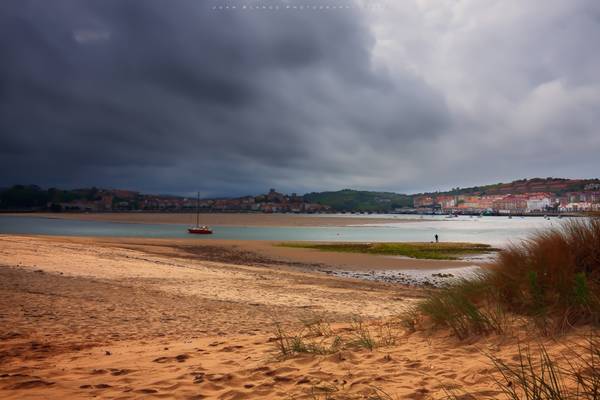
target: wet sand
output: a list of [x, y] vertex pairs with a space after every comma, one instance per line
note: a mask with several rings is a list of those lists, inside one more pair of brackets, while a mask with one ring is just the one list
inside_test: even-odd
[[329, 269], [352, 271], [363, 271], [401, 270], [416, 269], [427, 270], [453, 268], [460, 268], [473, 265], [484, 265], [486, 262], [479, 262], [455, 260], [434, 260], [414, 259], [405, 257], [323, 251], [314, 249], [278, 246], [281, 242], [269, 241], [200, 239], [195, 237], [187, 239], [154, 239], [125, 237], [121, 238], [93, 237], [78, 237], [38, 236], [40, 240], [77, 243], [94, 246], [119, 247], [126, 249], [138, 250], [165, 256], [184, 256], [190, 258], [199, 258], [205, 260], [246, 265], [275, 265], [297, 267], [304, 270]]
[[[425, 294], [423, 289], [316, 274], [298, 266], [275, 263], [252, 252], [218, 248], [187, 250], [185, 244], [162, 241], [120, 241], [111, 239], [9, 236], [0, 236], [0, 399], [154, 398], [197, 399], [368, 399], [378, 390], [399, 398], [421, 399], [446, 397], [448, 388], [486, 397], [500, 397], [484, 350], [513, 361], [522, 334], [495, 336], [460, 342], [447, 331], [409, 333], [397, 324], [387, 324]], [[283, 358], [276, 348], [275, 323], [292, 332], [302, 331], [305, 321], [318, 318], [329, 322], [334, 334], [347, 339], [356, 334], [351, 321], [359, 317], [373, 333], [393, 330], [388, 344], [371, 350], [350, 346], [334, 354], [325, 355], [305, 354]], [[560, 346], [547, 342], [552, 352], [559, 352]], [[224, 253], [235, 262], [220, 260]]]
[[[386, 217], [354, 217], [339, 215], [325, 215], [321, 216], [305, 214], [275, 214], [253, 213], [207, 213], [200, 215], [201, 224], [216, 226], [298, 226], [306, 227], [362, 225], [366, 224], [414, 222], [423, 221], [416, 216], [412, 220]], [[194, 224], [197, 216], [191, 213], [158, 213], [124, 212], [122, 213], [39, 213], [5, 214], [9, 215], [93, 221], [162, 224]]]

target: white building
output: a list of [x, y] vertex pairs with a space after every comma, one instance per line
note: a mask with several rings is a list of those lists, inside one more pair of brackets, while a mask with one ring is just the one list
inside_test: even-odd
[[528, 199], [527, 202], [527, 212], [542, 212], [546, 210], [550, 205], [551, 207], [551, 201], [549, 198], [545, 197], [543, 198], [538, 198]]
[[589, 211], [593, 210], [593, 206], [592, 203], [586, 202], [572, 202], [560, 207], [559, 210], [562, 212]]

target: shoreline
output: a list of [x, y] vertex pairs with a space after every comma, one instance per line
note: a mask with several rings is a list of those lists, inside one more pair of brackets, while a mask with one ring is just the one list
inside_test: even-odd
[[335, 271], [352, 273], [404, 271], [430, 271], [434, 273], [438, 270], [458, 269], [475, 266], [485, 267], [489, 262], [477, 260], [442, 260], [420, 259], [396, 256], [334, 252], [305, 248], [299, 248], [279, 246], [280, 241], [211, 239], [203, 241], [196, 238], [148, 238], [35, 235], [10, 235], [0, 234], [0, 240], [5, 239], [21, 238], [25, 240], [38, 240], [48, 243], [66, 243], [141, 251], [160, 256], [175, 256], [200, 261], [223, 262], [241, 265], [275, 266], [288, 267], [307, 272], [320, 272]]
[[[201, 215], [201, 224], [215, 226], [262, 227], [345, 227], [392, 223], [419, 222], [428, 220], [415, 217], [414, 219], [400, 218], [361, 216], [352, 217], [335, 214], [317, 215], [311, 214], [286, 214], [242, 213], [206, 213]], [[88, 221], [113, 222], [148, 224], [174, 224], [189, 225], [195, 223], [195, 213], [150, 213], [134, 212], [112, 213], [53, 213], [41, 212], [39, 213], [5, 213], [0, 216], [22, 217]]]

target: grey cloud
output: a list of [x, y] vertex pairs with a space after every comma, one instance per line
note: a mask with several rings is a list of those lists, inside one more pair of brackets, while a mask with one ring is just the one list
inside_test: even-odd
[[[499, 176], [498, 170], [507, 159], [513, 161], [505, 177], [559, 174], [560, 168], [549, 168], [543, 153], [552, 149], [556, 163], [577, 165], [569, 151], [588, 153], [600, 148], [593, 136], [598, 120], [589, 110], [598, 105], [598, 69], [600, 58], [580, 42], [598, 35], [598, 8], [593, 1], [549, 2], [543, 11], [516, 1], [494, 10], [470, 3], [441, 2], [434, 5], [404, 3], [377, 16], [358, 9], [323, 12], [212, 11], [210, 1], [57, 0], [51, 9], [41, 0], [7, 1], [0, 3], [0, 186], [19, 182], [66, 186], [98, 185], [128, 187], [146, 191], [183, 193], [201, 189], [203, 193], [223, 195], [260, 192], [271, 186], [294, 191], [355, 187], [404, 191], [486, 182]], [[561, 151], [558, 138], [570, 131], [589, 145], [585, 149], [570, 143]], [[590, 163], [568, 169], [587, 177]]]

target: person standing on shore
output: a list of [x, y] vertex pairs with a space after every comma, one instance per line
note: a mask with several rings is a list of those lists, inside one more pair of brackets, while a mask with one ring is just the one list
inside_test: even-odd
[[439, 239], [438, 234], [436, 234], [434, 235], [435, 239], [435, 242], [438, 243], [439, 241]]

